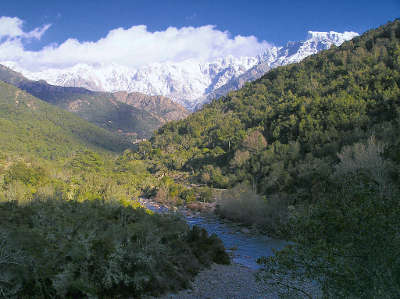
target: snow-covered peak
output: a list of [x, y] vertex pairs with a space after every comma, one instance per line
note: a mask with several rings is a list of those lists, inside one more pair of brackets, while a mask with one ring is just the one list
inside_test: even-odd
[[334, 32], [335, 31], [324, 32], [312, 31], [308, 31], [307, 41], [308, 40], [319, 42], [322, 42], [327, 41], [334, 44], [338, 46], [343, 43], [343, 42], [351, 39], [359, 35], [358, 33], [349, 31], [346, 31], [342, 33]]
[[340, 46], [344, 42], [358, 36], [358, 33], [352, 32], [348, 32], [340, 33], [332, 31], [327, 32], [309, 31], [306, 41], [289, 42], [283, 47], [276, 47], [276, 49], [269, 49], [268, 54], [264, 54], [264, 57], [268, 58], [268, 62], [271, 68], [301, 61], [306, 57], [319, 52], [320, 51], [328, 49], [333, 45]]

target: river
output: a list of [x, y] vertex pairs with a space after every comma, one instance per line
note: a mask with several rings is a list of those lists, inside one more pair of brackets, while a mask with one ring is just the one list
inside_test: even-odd
[[[249, 233], [244, 229], [232, 223], [223, 221], [215, 216], [203, 216], [199, 214], [182, 213], [182, 215], [190, 226], [196, 225], [205, 229], [210, 234], [216, 234], [222, 241], [227, 251], [232, 257], [233, 262], [239, 264], [243, 265], [252, 269], [257, 269], [260, 267], [256, 261], [259, 257], [273, 255], [273, 249], [278, 250], [283, 248], [287, 243], [286, 241], [274, 239], [263, 235], [257, 235]], [[141, 202], [151, 210], [157, 212], [168, 212], [167, 208], [160, 206], [149, 201], [146, 200]]]

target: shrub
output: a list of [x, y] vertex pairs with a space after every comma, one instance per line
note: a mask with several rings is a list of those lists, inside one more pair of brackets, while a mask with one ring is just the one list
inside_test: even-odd
[[184, 189], [186, 190], [182, 191], [181, 196], [180, 194], [181, 198], [186, 202], [184, 203], [189, 203], [195, 201], [196, 199], [196, 195], [194, 190], [192, 189]]
[[198, 187], [199, 200], [203, 202], [212, 202], [213, 200], [213, 196], [212, 189], [207, 187], [200, 187], [199, 189]]
[[232, 189], [226, 191], [221, 194], [221, 198], [218, 202], [218, 206], [217, 213], [223, 217], [248, 225], [255, 225], [264, 230], [272, 234], [277, 233], [283, 227], [287, 220], [287, 212], [286, 203], [281, 199], [272, 197], [269, 199], [265, 199], [256, 193], [247, 185], [243, 183], [236, 186]]
[[80, 152], [76, 154], [71, 163], [71, 167], [82, 170], [99, 172], [103, 169], [104, 163], [101, 156], [97, 153], [92, 151], [87, 150]]
[[220, 240], [197, 228], [190, 229], [184, 221], [177, 217], [168, 215], [150, 214], [145, 209], [133, 207], [130, 203], [114, 201], [95, 200], [82, 202], [37, 198], [26, 204], [20, 204], [15, 201], [0, 203], [0, 297], [15, 298], [101, 298], [139, 297], [146, 295], [157, 295], [169, 290], [175, 290], [188, 287], [191, 279], [201, 268], [214, 262], [221, 263], [229, 263], [229, 259]]
[[181, 185], [174, 182], [172, 178], [165, 176], [161, 179], [156, 195], [155, 196], [155, 200], [158, 202], [167, 204], [170, 203], [178, 205], [182, 204], [181, 194], [183, 191], [184, 187]]
[[321, 290], [325, 298], [398, 298], [400, 294], [400, 216], [399, 189], [389, 174], [393, 166], [391, 161], [385, 160], [381, 157], [384, 147], [372, 137], [365, 143], [357, 143], [350, 147], [345, 147], [338, 156], [340, 160], [320, 196], [318, 201], [293, 213], [289, 224], [293, 238], [293, 243], [273, 257], [261, 259], [260, 262], [264, 267], [259, 276], [270, 285], [276, 285], [287, 294], [295, 292], [299, 296], [306, 294], [311, 298], [312, 294], [306, 290], [307, 286], [313, 285]]
[[14, 181], [19, 181], [27, 185], [35, 186], [39, 184], [45, 182], [46, 176], [44, 169], [40, 167], [28, 167], [25, 163], [21, 162], [17, 162], [9, 168], [4, 176], [4, 184], [7, 185]]
[[224, 188], [228, 186], [229, 185], [229, 181], [227, 177], [225, 177], [222, 173], [221, 168], [212, 166], [213, 165], [207, 165], [202, 168], [199, 178], [201, 182], [217, 188]]

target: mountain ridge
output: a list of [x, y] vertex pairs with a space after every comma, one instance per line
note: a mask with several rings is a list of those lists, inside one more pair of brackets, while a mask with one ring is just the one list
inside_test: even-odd
[[[358, 34], [354, 32], [349, 32], [339, 33], [332, 31], [326, 32], [308, 31], [308, 36], [306, 41], [302, 42], [289, 42], [283, 47], [274, 47], [264, 52], [260, 58], [260, 63], [254, 66], [247, 71], [240, 75], [232, 78], [224, 85], [216, 89], [212, 92], [202, 98], [202, 104], [210, 102], [213, 98], [218, 98], [225, 95], [229, 92], [242, 88], [246, 82], [250, 82], [261, 78], [265, 73], [274, 68], [285, 65], [298, 62], [311, 55], [316, 54], [320, 51], [329, 49], [332, 45], [339, 46], [344, 42], [358, 36]], [[199, 109], [201, 105], [197, 104], [195, 110]]]
[[283, 46], [272, 46], [256, 57], [238, 57], [228, 56], [209, 62], [201, 62], [191, 59], [176, 63], [168, 62], [150, 64], [137, 69], [133, 69], [118, 65], [104, 65], [100, 63], [96, 65], [79, 64], [65, 69], [49, 69], [36, 72], [32, 72], [24, 69], [16, 63], [8, 62], [2, 62], [13, 69], [19, 71], [29, 78], [35, 80], [43, 79], [52, 84], [61, 86], [82, 87], [92, 90], [114, 92], [118, 91], [139, 92], [150, 95], [163, 95], [191, 110], [195, 110], [215, 97], [223, 95], [225, 91], [237, 89], [240, 84], [231, 82], [238, 81], [251, 81], [256, 79], [272, 68], [299, 61], [310, 55], [314, 54], [321, 50], [329, 49], [331, 45], [338, 45], [358, 35], [354, 32], [339, 33], [332, 31], [326, 32], [308, 31], [307, 39], [303, 41], [290, 42]]

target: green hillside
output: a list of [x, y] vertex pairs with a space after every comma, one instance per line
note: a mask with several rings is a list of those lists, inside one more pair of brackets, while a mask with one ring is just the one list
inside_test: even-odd
[[179, 119], [185, 117], [188, 113], [184, 108], [166, 98], [158, 99], [158, 107], [153, 107], [152, 105], [148, 106], [142, 103], [144, 98], [148, 102], [154, 101], [151, 96], [148, 96], [137, 93], [128, 95], [130, 100], [126, 103], [121, 100], [119, 96], [111, 93], [99, 92], [93, 92], [83, 88], [63, 87], [48, 84], [44, 81], [32, 81], [4, 66], [0, 66], [0, 80], [13, 85], [47, 102], [74, 113], [86, 120], [100, 127], [129, 137], [134, 140], [144, 138], [149, 138], [153, 132], [164, 123], [171, 119]]
[[219, 188], [231, 187], [240, 182], [247, 181], [256, 186], [256, 191], [263, 194], [280, 193], [295, 193], [297, 198], [300, 192], [308, 193], [313, 187], [312, 178], [321, 176], [316, 169], [319, 164], [328, 166], [338, 161], [337, 154], [343, 147], [368, 138], [372, 135], [380, 136], [384, 133], [382, 128], [383, 124], [386, 131], [395, 129], [397, 125], [400, 92], [399, 85], [399, 20], [369, 32], [342, 45], [312, 56], [299, 63], [277, 68], [271, 71], [255, 82], [248, 84], [240, 90], [214, 101], [186, 119], [163, 126], [151, 140], [154, 155], [149, 154], [148, 159], [160, 157], [170, 169], [195, 172], [197, 181]]
[[120, 152], [130, 147], [130, 143], [122, 138], [95, 126], [76, 116], [44, 102], [13, 86], [0, 81], [0, 150], [4, 152], [23, 153], [25, 154], [29, 153], [39, 157], [55, 159], [58, 157], [64, 157], [69, 155], [75, 151], [89, 148], [100, 151]]

